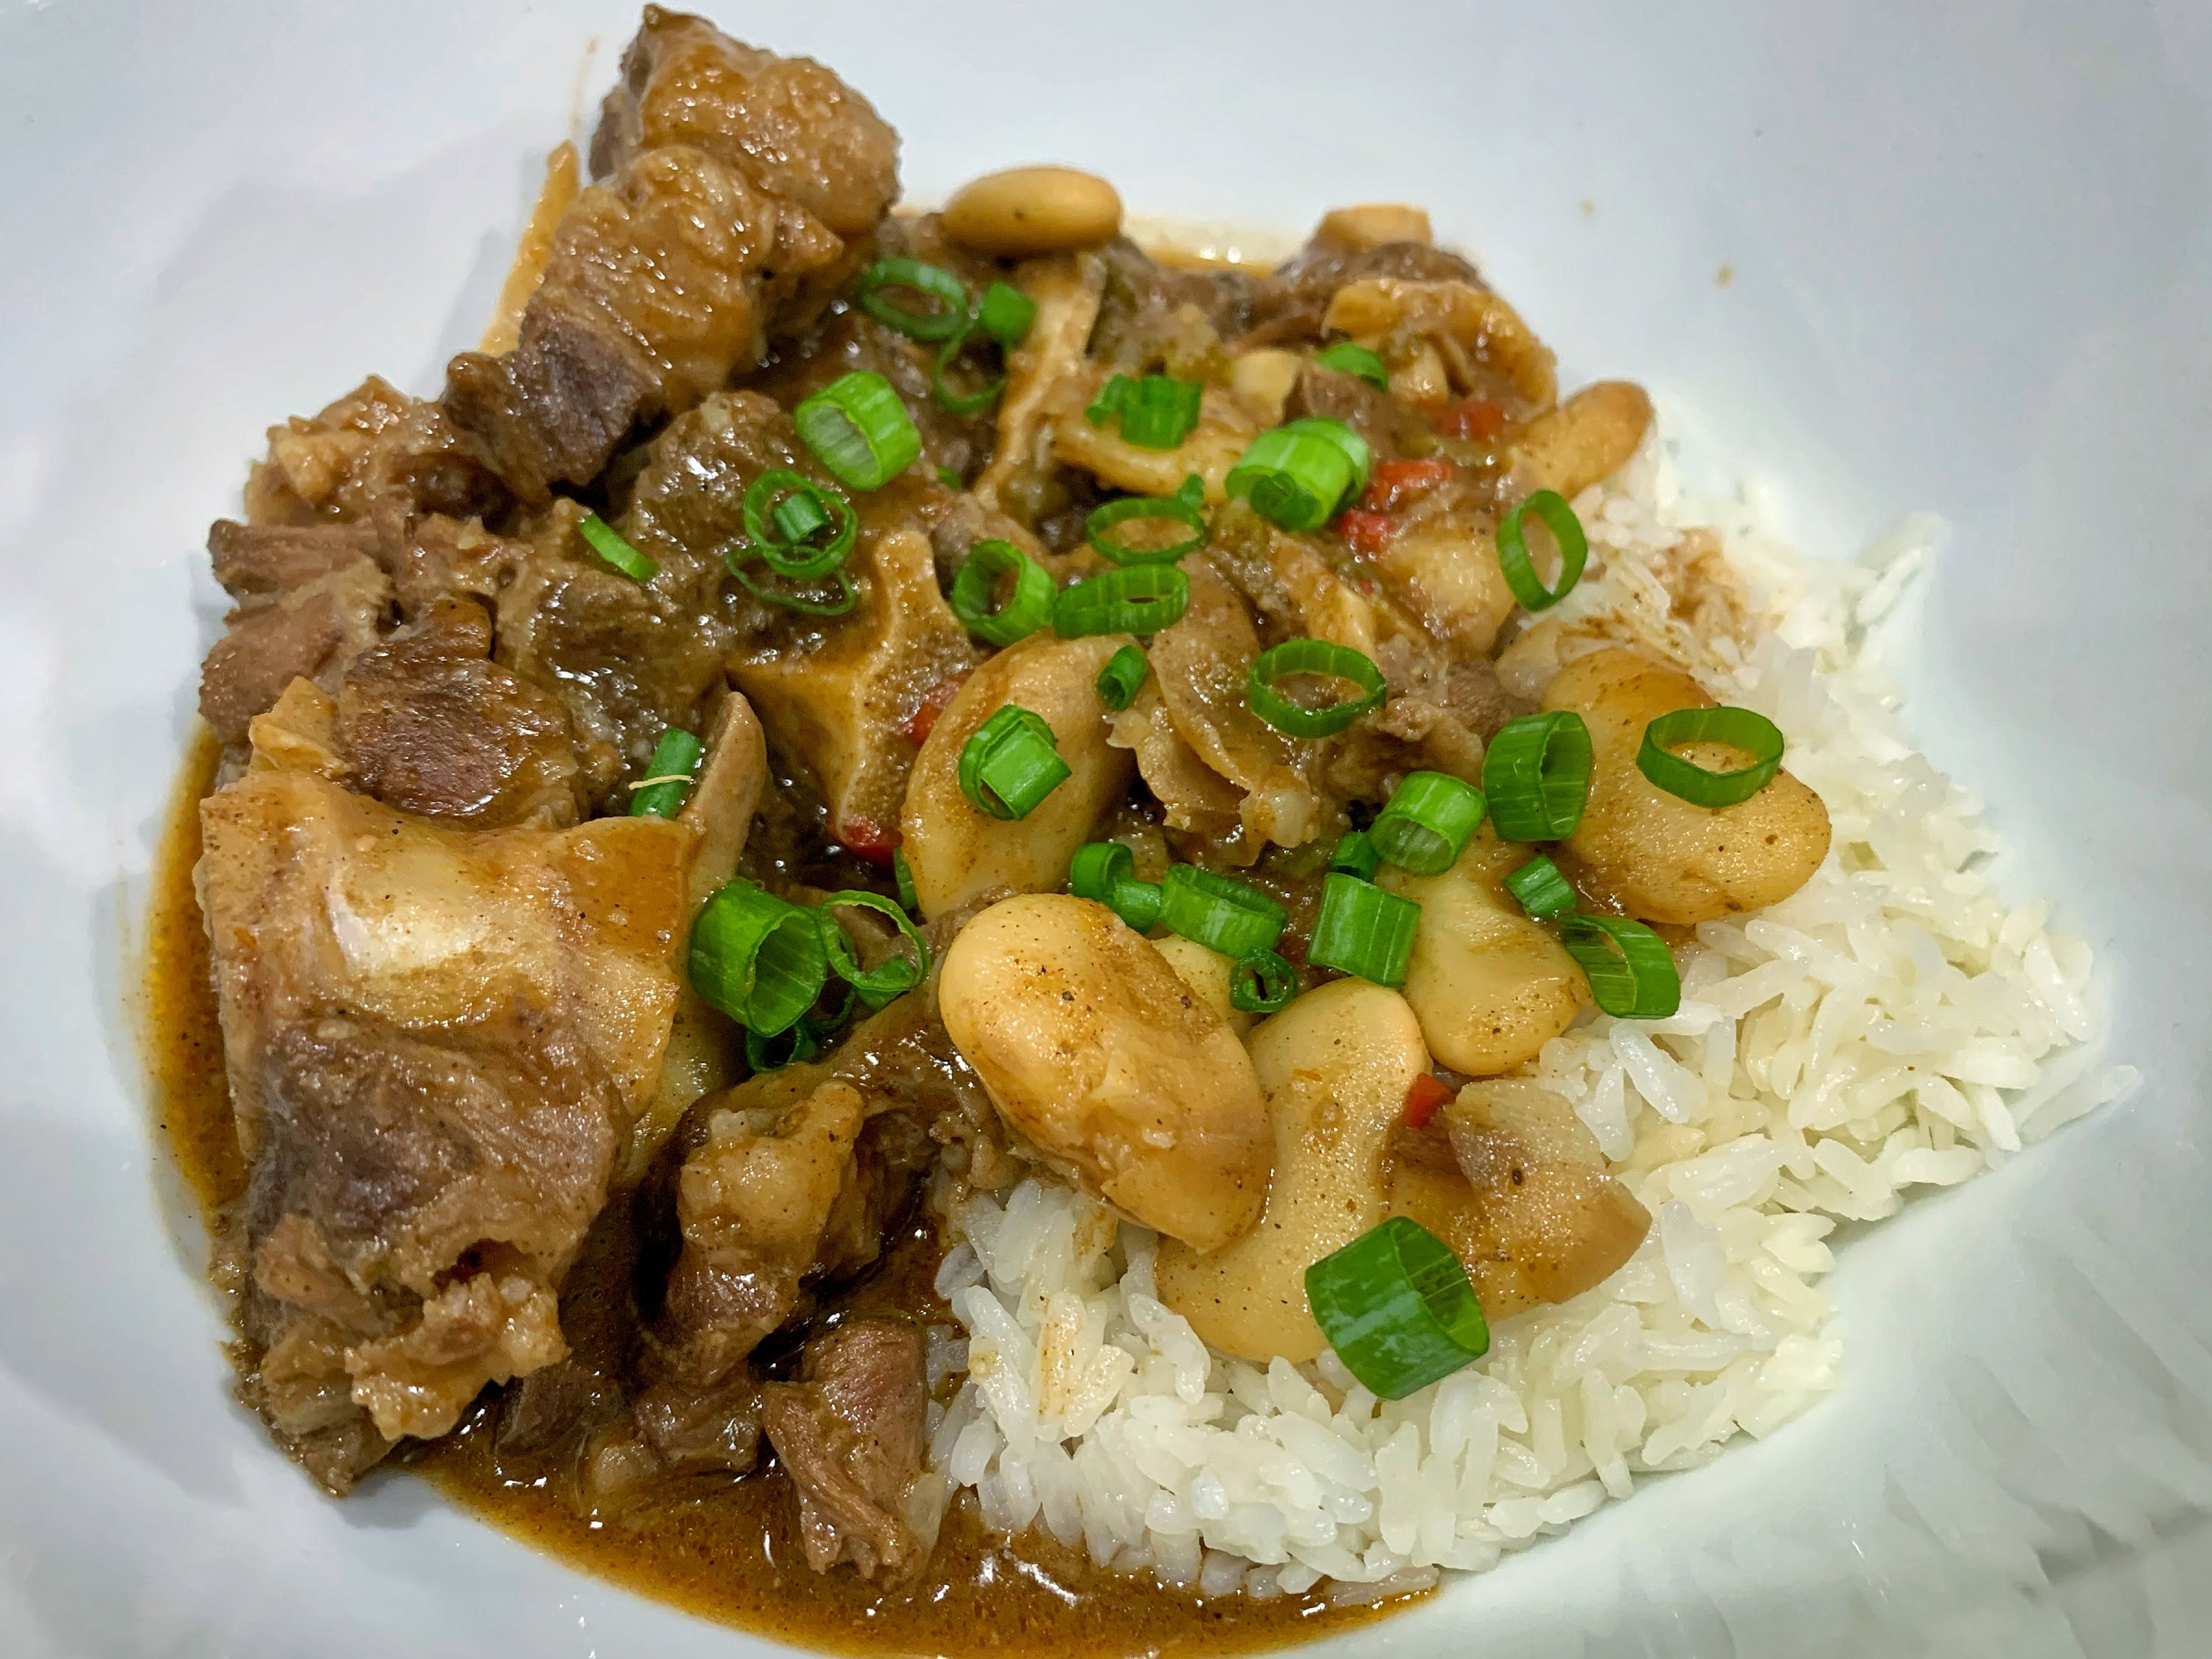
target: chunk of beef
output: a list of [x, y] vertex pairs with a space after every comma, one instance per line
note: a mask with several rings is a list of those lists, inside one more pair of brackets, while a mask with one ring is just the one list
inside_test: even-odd
[[1359, 434], [1378, 460], [1424, 453], [1433, 444], [1433, 434], [1420, 416], [1392, 395], [1355, 376], [1308, 366], [1300, 371], [1284, 410], [1285, 419], [1322, 417], [1337, 420]]
[[[653, 1316], [655, 1370], [664, 1380], [690, 1391], [715, 1387], [736, 1373], [761, 1340], [805, 1310], [803, 1297], [812, 1285], [849, 1279], [878, 1258], [884, 1231], [908, 1202], [929, 1152], [905, 1124], [868, 1118], [866, 1101], [854, 1085], [807, 1066], [799, 1080], [772, 1073], [697, 1102], [672, 1145], [682, 1155], [672, 1200], [681, 1247]], [[813, 1083], [795, 1098], [793, 1085]]]
[[763, 1389], [764, 1429], [798, 1494], [801, 1540], [809, 1565], [819, 1573], [848, 1560], [866, 1579], [896, 1581], [921, 1566], [928, 1551], [908, 1519], [908, 1499], [921, 1470], [927, 1402], [922, 1334], [912, 1325], [855, 1318], [807, 1343], [801, 1383], [769, 1385]]
[[622, 80], [606, 97], [590, 152], [593, 178], [614, 175], [641, 153], [673, 143], [696, 147], [761, 190], [792, 200], [841, 236], [861, 234], [873, 226], [897, 196], [897, 136], [863, 96], [811, 58], [786, 58], [732, 40], [700, 17], [647, 5], [640, 29], [622, 59]]
[[254, 526], [305, 525], [325, 521], [370, 524], [394, 544], [403, 542], [421, 516], [436, 512], [457, 520], [492, 517], [506, 508], [510, 497], [477, 447], [438, 404], [408, 397], [373, 375], [310, 420], [296, 417], [270, 429], [268, 457], [254, 467], [245, 492], [249, 521]]
[[375, 641], [393, 601], [390, 580], [368, 557], [321, 542], [270, 554], [254, 567], [234, 556], [227, 568], [240, 586], [307, 573], [318, 561], [329, 561], [325, 571], [286, 590], [253, 593], [229, 617], [225, 634], [212, 647], [203, 665], [198, 708], [210, 729], [227, 747], [243, 744], [252, 719], [269, 710], [295, 678], [308, 678], [327, 690], [334, 687], [350, 663]]
[[1320, 340], [1328, 305], [1339, 289], [1355, 282], [1378, 277], [1429, 282], [1457, 281], [1478, 289], [1486, 288], [1474, 266], [1460, 255], [1417, 241], [1397, 241], [1358, 248], [1328, 238], [1316, 238], [1297, 256], [1260, 281], [1253, 289], [1245, 345], [1289, 343]]
[[439, 599], [415, 622], [353, 661], [337, 693], [336, 736], [352, 785], [401, 810], [480, 828], [528, 822], [557, 826], [574, 823], [579, 814], [576, 759], [570, 744], [568, 720], [557, 699], [490, 662], [491, 621], [482, 606], [469, 599]]
[[1103, 250], [1104, 286], [1090, 345], [1090, 355], [1126, 373], [1162, 372], [1200, 379], [1219, 366], [1221, 341], [1243, 334], [1249, 326], [1256, 284], [1249, 274], [1234, 269], [1203, 272], [1173, 270], [1151, 258], [1124, 237]]
[[371, 561], [390, 578], [403, 615], [413, 619], [438, 599], [462, 596], [492, 600], [528, 555], [528, 544], [491, 533], [475, 520], [457, 520], [436, 512], [413, 516], [398, 541], [390, 540], [373, 522], [331, 520], [304, 524], [246, 525], [219, 520], [210, 526], [208, 546], [216, 579], [242, 604], [277, 598], [353, 567], [357, 560]]
[[[825, 487], [840, 488], [799, 440], [787, 410], [758, 392], [718, 392], [668, 424], [647, 447], [619, 524], [625, 537], [660, 566], [655, 588], [679, 592], [695, 608], [712, 608], [718, 594], [729, 596], [726, 614], [737, 632], [756, 631], [783, 615], [748, 598], [725, 580], [725, 550], [746, 539], [742, 506], [748, 489], [765, 471], [790, 471]], [[861, 496], [856, 504], [864, 515], [878, 510], [877, 498], [895, 490]]]
[[659, 819], [611, 819], [566, 830], [454, 830], [399, 813], [311, 773], [258, 768], [201, 804], [204, 852], [198, 878], [209, 931], [234, 1108], [250, 1173], [244, 1244], [252, 1267], [239, 1356], [244, 1391], [287, 1446], [336, 1491], [400, 1437], [443, 1434], [486, 1382], [528, 1373], [562, 1357], [555, 1293], [605, 1195], [618, 1137], [651, 1089], [677, 994], [669, 941], [681, 935], [686, 831]]
[[531, 550], [529, 543], [488, 532], [477, 520], [458, 520], [440, 514], [423, 516], [404, 543], [383, 548], [379, 556], [392, 577], [403, 616], [416, 619], [440, 600], [468, 597], [490, 605], [526, 563]]
[[641, 1200], [657, 1239], [641, 1277], [657, 1376], [696, 1390], [728, 1378], [763, 1339], [805, 1310], [810, 1286], [848, 1279], [878, 1261], [884, 1232], [911, 1200], [921, 1174], [939, 1158], [969, 1185], [996, 1188], [1017, 1178], [987, 1095], [951, 1042], [927, 988], [898, 999], [858, 1026], [830, 1057], [761, 1074], [696, 1103], [665, 1151], [659, 1178]]
[[590, 1429], [619, 1413], [620, 1396], [597, 1369], [572, 1356], [526, 1374], [508, 1389], [501, 1398], [495, 1444], [501, 1458], [533, 1458], [573, 1448]]
[[570, 501], [558, 501], [533, 527], [531, 550], [498, 599], [495, 655], [501, 665], [560, 700], [571, 720], [586, 796], [597, 806], [620, 799], [617, 787], [625, 776], [640, 777], [662, 732], [671, 724], [697, 731], [722, 682], [722, 665], [736, 631], [718, 586], [695, 581], [689, 568], [665, 568], [647, 585], [617, 573], [590, 550], [575, 530], [584, 509]]
[[717, 1387], [697, 1391], [665, 1385], [647, 1389], [635, 1401], [635, 1414], [641, 1434], [673, 1473], [747, 1474], [757, 1466], [763, 1413], [761, 1386], [743, 1370]]
[[763, 192], [706, 152], [682, 144], [641, 152], [609, 181], [584, 190], [560, 222], [544, 279], [526, 307], [515, 350], [497, 357], [464, 352], [451, 362], [443, 403], [460, 428], [477, 437], [501, 475], [526, 501], [543, 502], [555, 483], [584, 483], [599, 473], [638, 420], [683, 410], [763, 354], [773, 310], [800, 280], [835, 263], [845, 249], [837, 237], [795, 204]]
[[236, 599], [274, 599], [351, 568], [361, 561], [380, 562], [383, 540], [372, 524], [329, 522], [304, 525], [250, 526], [220, 519], [210, 526], [208, 549], [216, 580]]

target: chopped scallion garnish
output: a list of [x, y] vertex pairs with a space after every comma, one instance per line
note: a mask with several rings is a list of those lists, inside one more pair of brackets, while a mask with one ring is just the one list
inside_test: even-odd
[[1281, 1011], [1297, 994], [1297, 981], [1291, 965], [1273, 950], [1257, 951], [1238, 961], [1231, 970], [1231, 1006], [1238, 1011], [1267, 1014]]
[[1457, 777], [1433, 771], [1415, 771], [1404, 778], [1367, 833], [1381, 858], [1415, 875], [1437, 875], [1451, 868], [1481, 821], [1486, 807], [1483, 793]]
[[1312, 1315], [1347, 1370], [1379, 1399], [1401, 1399], [1467, 1366], [1486, 1352], [1490, 1338], [1480, 1306], [1463, 1264], [1443, 1241], [1407, 1217], [1395, 1216], [1309, 1267], [1304, 1279]]
[[1238, 961], [1262, 951], [1272, 950], [1287, 922], [1288, 914], [1282, 905], [1250, 884], [1188, 864], [1170, 865], [1162, 883], [1163, 902], [1159, 921], [1172, 932]]
[[650, 582], [658, 572], [657, 562], [642, 554], [595, 513], [586, 513], [577, 525], [578, 532], [600, 559], [617, 571], [641, 585]]
[[[991, 645], [1009, 646], [1049, 623], [1057, 590], [1050, 574], [1012, 543], [994, 538], [976, 541], [956, 574], [948, 596], [951, 607], [963, 624]], [[1008, 577], [1012, 577], [1011, 590], [1003, 605], [997, 604], [997, 595]]]
[[720, 889], [702, 910], [691, 930], [689, 953], [690, 979], [699, 996], [751, 1030], [770, 1037], [787, 1030], [811, 1008], [820, 994], [828, 974], [828, 959], [813, 914], [769, 894], [757, 883], [739, 878]]
[[1559, 710], [1519, 717], [1507, 723], [1492, 741], [1484, 757], [1483, 785], [1493, 823], [1504, 840], [1523, 842], [1559, 841], [1574, 833], [1584, 810], [1593, 765], [1593, 748], [1586, 721], [1572, 710]]
[[1137, 382], [1133, 391], [1124, 398], [1120, 412], [1121, 433], [1126, 441], [1139, 447], [1164, 451], [1178, 448], [1199, 421], [1203, 390], [1199, 382], [1148, 374]]
[[1332, 854], [1329, 865], [1330, 870], [1355, 876], [1364, 880], [1371, 879], [1380, 863], [1380, 855], [1370, 836], [1364, 831], [1351, 830], [1340, 839]]
[[[1171, 497], [1125, 497], [1104, 503], [1087, 515], [1085, 533], [1091, 547], [1105, 558], [1120, 566], [1174, 562], [1205, 544], [1208, 525], [1199, 503], [1181, 492]], [[1193, 533], [1158, 545], [1139, 546], [1126, 543], [1109, 533], [1121, 526], [1149, 520], [1182, 525]]]
[[[1500, 521], [1495, 537], [1502, 571], [1517, 601], [1530, 612], [1547, 609], [1565, 597], [1578, 583], [1589, 556], [1587, 538], [1570, 503], [1556, 491], [1540, 489], [1515, 506]], [[1560, 553], [1560, 570], [1556, 588], [1547, 588], [1533, 567], [1524, 531], [1525, 516], [1533, 511], [1551, 532]]]
[[1358, 378], [1382, 390], [1388, 390], [1389, 378], [1388, 366], [1378, 354], [1350, 340], [1345, 340], [1330, 346], [1316, 355], [1314, 361], [1318, 367]]
[[1097, 676], [1096, 688], [1102, 702], [1109, 711], [1119, 712], [1128, 708], [1150, 674], [1149, 661], [1141, 647], [1130, 644], [1119, 649]]
[[[1248, 678], [1248, 701], [1254, 712], [1267, 724], [1293, 737], [1316, 738], [1339, 732], [1383, 701], [1385, 679], [1372, 660], [1358, 651], [1326, 641], [1303, 638], [1285, 641], [1261, 653], [1253, 662]], [[1299, 706], [1277, 689], [1275, 682], [1303, 674], [1351, 682], [1358, 688], [1358, 696], [1315, 710]]]
[[670, 726], [664, 731], [648, 762], [645, 778], [634, 786], [629, 815], [672, 818], [678, 815], [690, 789], [703, 750], [698, 738], [679, 727]]
[[897, 393], [883, 377], [868, 370], [848, 372], [796, 406], [793, 418], [801, 438], [827, 470], [849, 488], [866, 491], [879, 489], [918, 459], [922, 446], [920, 435]]
[[1654, 1019], [1669, 1018], [1679, 1011], [1680, 994], [1680, 977], [1668, 947], [1647, 925], [1625, 917], [1580, 914], [1563, 916], [1558, 924], [1560, 943], [1583, 969], [1595, 1001], [1602, 1012], [1618, 1018]]
[[1009, 351], [1020, 345], [1034, 323], [1036, 304], [1022, 291], [1002, 281], [994, 281], [987, 289], [976, 312], [976, 320], [982, 331]]
[[748, 1027], [743, 1032], [744, 1054], [749, 1069], [756, 1074], [779, 1070], [792, 1064], [810, 1062], [818, 1058], [823, 1050], [811, 1019], [802, 1019], [778, 1034], [767, 1037]]
[[1263, 517], [1291, 532], [1318, 529], [1364, 488], [1371, 463], [1371, 453], [1366, 442], [1343, 423], [1322, 416], [1293, 422], [1259, 435], [1229, 473], [1224, 485], [1230, 497], [1245, 496]]
[[796, 582], [822, 578], [845, 561], [857, 535], [857, 519], [849, 503], [836, 490], [823, 488], [794, 471], [774, 468], [761, 474], [747, 489], [742, 502], [742, 519], [750, 545], [744, 550], [747, 556], [757, 556], [777, 574]]
[[[829, 968], [848, 984], [869, 1009], [880, 1009], [898, 996], [919, 986], [927, 976], [930, 961], [929, 949], [918, 929], [896, 902], [878, 894], [859, 889], [832, 893], [821, 901], [817, 910]], [[909, 954], [891, 956], [872, 969], [862, 969], [846, 931], [833, 914], [840, 906], [868, 909], [888, 917], [896, 927]]]
[[1315, 966], [1332, 968], [1393, 988], [1403, 983], [1421, 912], [1420, 904], [1342, 872], [1324, 876], [1322, 896], [1307, 951], [1307, 960]]
[[996, 710], [967, 740], [958, 761], [957, 777], [962, 792], [976, 809], [994, 817], [1010, 821], [1024, 818], [1072, 773], [1058, 752], [1056, 736], [1043, 717], [1019, 705], [1006, 704]]
[[1084, 411], [1086, 421], [1093, 426], [1102, 426], [1120, 410], [1124, 399], [1133, 383], [1128, 376], [1117, 373], [1111, 375], [1101, 386]]
[[1504, 878], [1506, 889], [1532, 917], [1545, 920], [1572, 909], [1577, 898], [1573, 889], [1551, 859], [1539, 854]]
[[[969, 320], [969, 295], [964, 283], [951, 271], [908, 257], [881, 258], [864, 270], [855, 283], [854, 301], [869, 317], [915, 339], [932, 343], [957, 335]], [[890, 290], [905, 289], [939, 302], [937, 309], [919, 312], [898, 304]]]
[[902, 849], [895, 848], [892, 854], [892, 872], [901, 904], [910, 913], [919, 909], [919, 901], [910, 866]]
[[1003, 391], [1006, 383], [1003, 374], [969, 393], [954, 392], [945, 376], [976, 331], [976, 325], [970, 324], [945, 341], [936, 356], [931, 373], [931, 392], [940, 404], [957, 415], [975, 415], [990, 407]]
[[[1778, 726], [1754, 711], [1731, 706], [1682, 708], [1660, 716], [1646, 726], [1637, 758], [1638, 769], [1654, 786], [1700, 807], [1721, 808], [1747, 800], [1770, 782], [1779, 768], [1786, 744]], [[1723, 744], [1751, 756], [1751, 765], [1717, 774], [1670, 750], [1678, 746], [1705, 743]]]
[[1087, 844], [1078, 851], [1071, 867], [1068, 889], [1073, 895], [1108, 904], [1127, 924], [1139, 933], [1147, 933], [1159, 921], [1164, 895], [1160, 885], [1135, 878], [1133, 854], [1122, 843], [1109, 842]]
[[1062, 639], [1115, 633], [1154, 634], [1178, 621], [1188, 605], [1189, 580], [1181, 569], [1167, 565], [1146, 565], [1110, 571], [1062, 589], [1054, 605], [1052, 617], [1054, 630]]

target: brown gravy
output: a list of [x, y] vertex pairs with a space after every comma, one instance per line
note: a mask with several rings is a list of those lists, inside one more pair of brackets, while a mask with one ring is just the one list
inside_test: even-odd
[[[1263, 1601], [1206, 1597], [1101, 1569], [1040, 1530], [1008, 1540], [984, 1530], [969, 1498], [955, 1504], [922, 1583], [902, 1591], [878, 1594], [848, 1567], [822, 1576], [807, 1570], [797, 1547], [794, 1501], [786, 1482], [761, 1475], [684, 1490], [617, 1525], [580, 1517], [548, 1482], [501, 1469], [492, 1449], [492, 1414], [482, 1401], [451, 1437], [405, 1455], [403, 1463], [461, 1508], [568, 1564], [698, 1614], [805, 1647], [861, 1654], [965, 1655], [1004, 1650], [1069, 1656], [1226, 1654], [1273, 1647], [1370, 1620], [1413, 1597], [1370, 1607], [1334, 1608], [1314, 1593]], [[204, 730], [188, 756], [157, 858], [148, 933], [149, 1060], [161, 1133], [207, 1218], [241, 1194], [246, 1174], [234, 1139], [205, 938], [191, 878], [200, 848], [198, 803], [214, 779], [219, 751]], [[617, 1250], [587, 1249], [563, 1297], [563, 1322], [580, 1351], [619, 1309], [627, 1266]], [[850, 1305], [927, 1306], [934, 1246], [918, 1232], [902, 1240]]]

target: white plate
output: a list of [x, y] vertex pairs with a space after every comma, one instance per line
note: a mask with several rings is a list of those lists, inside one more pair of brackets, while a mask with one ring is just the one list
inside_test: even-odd
[[[1581, 376], [1634, 375], [1674, 409], [1703, 480], [1761, 479], [1808, 550], [1840, 556], [1909, 508], [1934, 508], [1955, 526], [1910, 685], [1929, 752], [1986, 792], [2037, 888], [2100, 948], [2117, 997], [2114, 1048], [2149, 1079], [2138, 1098], [1850, 1246], [1834, 1280], [1849, 1344], [1845, 1390], [1767, 1442], [1675, 1479], [1366, 1637], [1413, 1654], [2198, 1654], [2212, 1605], [2212, 1232], [2203, 1200], [2212, 916], [2212, 465], [2211, 13], [2172, 3], [1883, 6], [934, 4], [728, 5], [726, 27], [835, 64], [902, 129], [911, 194], [1018, 159], [1065, 159], [1113, 175], [1143, 210], [1294, 228], [1344, 199], [1425, 199]], [[481, 326], [542, 153], [597, 96], [635, 17], [589, 1], [324, 6], [0, 0], [0, 128], [12, 173], [0, 287], [0, 1644], [9, 1656], [695, 1656], [758, 1645], [564, 1571], [395, 1480], [343, 1507], [319, 1498], [229, 1401], [197, 1231], [153, 1151], [126, 1001], [149, 855], [219, 605], [198, 544], [275, 418], [317, 408], [373, 368], [421, 392]]]

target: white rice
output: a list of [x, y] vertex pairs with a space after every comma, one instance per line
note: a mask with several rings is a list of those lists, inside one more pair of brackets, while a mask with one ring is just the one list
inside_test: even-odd
[[[1759, 915], [1703, 925], [1676, 956], [1685, 990], [1680, 1013], [1661, 1023], [1584, 1016], [1530, 1071], [1568, 1098], [1656, 1221], [1638, 1255], [1595, 1290], [1499, 1324], [1483, 1361], [1402, 1401], [1378, 1402], [1334, 1360], [1259, 1368], [1211, 1352], [1152, 1293], [1153, 1237], [1060, 1184], [1034, 1179], [960, 1209], [939, 1283], [963, 1329], [932, 1333], [932, 1377], [968, 1372], [950, 1408], [931, 1408], [935, 1501], [972, 1487], [988, 1525], [1012, 1534], [1039, 1524], [1097, 1560], [1212, 1595], [1301, 1593], [1320, 1583], [1332, 1601], [1368, 1601], [1430, 1586], [1443, 1570], [1475, 1571], [1632, 1492], [1638, 1474], [1703, 1463], [1740, 1432], [1765, 1436], [1837, 1385], [1841, 1348], [1820, 1279], [1838, 1218], [1869, 1222], [1896, 1212], [1911, 1187], [1956, 1185], [2136, 1083], [2131, 1067], [2101, 1066], [2089, 949], [2050, 927], [2044, 902], [2008, 908], [1982, 868], [1999, 843], [1978, 822], [1980, 805], [1917, 754], [1893, 722], [1899, 697], [1872, 663], [1871, 632], [1931, 557], [1934, 521], [1911, 520], [1850, 565], [1808, 564], [1775, 544], [1748, 503], [1692, 509], [1680, 500], [1667, 447], [1656, 440], [1622, 475], [1576, 502], [1604, 568], [1559, 609], [1564, 625], [1644, 640], [1690, 665], [1717, 696], [1772, 717], [1788, 737], [1790, 769], [1824, 798], [1835, 830], [1831, 856], [1804, 890]], [[1736, 638], [1708, 611], [1694, 629], [1678, 614], [1701, 524], [1765, 612]]]

